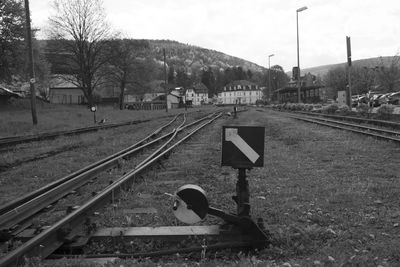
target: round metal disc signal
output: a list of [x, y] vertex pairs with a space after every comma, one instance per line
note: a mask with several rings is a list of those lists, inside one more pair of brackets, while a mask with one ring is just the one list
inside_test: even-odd
[[175, 199], [173, 207], [173, 212], [176, 218], [182, 222], [189, 224], [193, 224], [198, 222], [204, 219], [207, 214], [209, 206], [205, 191], [197, 185], [185, 185], [179, 188], [175, 194]]

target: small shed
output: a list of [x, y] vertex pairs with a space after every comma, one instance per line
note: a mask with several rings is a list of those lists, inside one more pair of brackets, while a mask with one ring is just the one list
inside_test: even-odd
[[61, 104], [83, 104], [87, 102], [83, 92], [83, 89], [72, 82], [71, 77], [64, 77], [57, 76], [52, 79], [50, 83], [49, 92], [49, 97], [50, 103]]
[[171, 93], [167, 95], [167, 101], [168, 109], [178, 108], [181, 102], [183, 104], [181, 96], [176, 94]]

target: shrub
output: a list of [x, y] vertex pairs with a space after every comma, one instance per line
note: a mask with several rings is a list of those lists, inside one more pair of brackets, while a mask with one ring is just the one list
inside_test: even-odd
[[356, 108], [357, 112], [362, 115], [366, 115], [369, 111], [369, 107], [368, 104], [363, 103], [359, 103], [357, 107]]
[[304, 109], [306, 111], [312, 111], [313, 109], [313, 105], [311, 104], [305, 104]]
[[298, 111], [299, 110], [305, 110], [305, 104], [302, 103], [298, 103], [296, 107]]
[[323, 107], [322, 112], [328, 114], [334, 114], [338, 109], [339, 108], [337, 104], [330, 104], [330, 105]]
[[339, 105], [337, 112], [341, 113], [339, 114], [343, 114], [345, 115], [350, 113], [351, 109], [350, 110], [349, 106], [345, 105], [341, 105], [340, 107]]
[[383, 105], [381, 105], [377, 110], [378, 117], [384, 119], [389, 119], [391, 115], [394, 111], [394, 107], [393, 105], [385, 104]]

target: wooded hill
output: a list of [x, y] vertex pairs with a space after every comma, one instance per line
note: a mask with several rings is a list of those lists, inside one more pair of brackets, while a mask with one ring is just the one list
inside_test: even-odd
[[[377, 66], [381, 66], [382, 61], [385, 66], [389, 66], [393, 60], [393, 56], [387, 56], [383, 57], [379, 57], [363, 59], [356, 60], [352, 61], [353, 66], [360, 67], [365, 67], [372, 68]], [[325, 65], [308, 68], [305, 68], [301, 70], [302, 74], [310, 72], [314, 75], [319, 76], [322, 78], [329, 72], [327, 71], [334, 69], [338, 67], [346, 67], [348, 62], [344, 62], [342, 63]], [[288, 74], [288, 75], [292, 75], [291, 70]]]
[[[225, 54], [221, 52], [200, 47], [181, 43], [170, 40], [142, 40], [130, 39], [139, 45], [136, 46], [150, 48], [145, 51], [141, 50], [140, 57], [142, 58], [152, 59], [158, 66], [162, 66], [164, 61], [163, 54], [163, 48], [166, 52], [166, 63], [168, 67], [172, 67], [176, 70], [183, 68], [188, 74], [198, 73], [205, 68], [211, 68], [216, 71], [222, 71], [226, 69], [240, 66], [245, 71], [249, 70], [252, 72], [262, 72], [266, 70], [265, 68], [254, 63], [243, 59]], [[65, 63], [62, 59], [62, 51], [58, 50], [56, 42], [60, 41], [46, 40], [39, 40], [40, 47], [46, 51], [46, 56], [52, 67], [51, 69], [53, 73], [58, 73], [63, 72], [68, 74], [70, 70], [64, 69]], [[163, 77], [154, 77], [154, 79], [160, 79]]]
[[173, 65], [175, 69], [183, 67], [189, 70], [197, 71], [205, 67], [210, 67], [217, 70], [235, 67], [239, 66], [246, 70], [250, 70], [252, 72], [262, 72], [265, 68], [249, 61], [222, 53], [217, 51], [177, 42], [169, 40], [146, 40], [150, 43], [151, 51], [159, 62], [163, 61], [162, 49], [165, 48], [168, 65]]

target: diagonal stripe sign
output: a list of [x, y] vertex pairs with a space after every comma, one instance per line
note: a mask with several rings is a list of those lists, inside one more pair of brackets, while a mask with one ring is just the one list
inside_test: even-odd
[[230, 141], [254, 164], [260, 156], [256, 151], [247, 144], [245, 140], [241, 139], [243, 138], [238, 135], [238, 129], [234, 128], [226, 128], [225, 135], [225, 141]]

